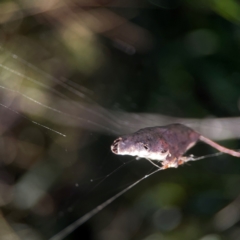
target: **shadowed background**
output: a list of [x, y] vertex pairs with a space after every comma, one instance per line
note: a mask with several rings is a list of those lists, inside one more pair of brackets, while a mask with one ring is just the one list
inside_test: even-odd
[[[229, 148], [240, 149], [240, 115], [240, 4], [234, 0], [211, 0], [207, 1], [167, 0], [116, 1], [112, 0], [68, 0], [32, 1], [28, 0], [8, 1], [0, 1], [0, 163], [0, 239], [40, 240], [49, 238], [98, 205], [153, 170], [153, 166], [149, 162], [142, 160], [137, 161], [132, 157], [112, 155], [110, 145], [118, 135], [135, 131], [140, 128], [180, 122], [192, 127], [208, 137]], [[188, 164], [179, 168], [160, 172], [142, 182], [99, 213], [65, 239], [122, 240], [159, 240], [195, 239], [204, 240], [240, 239], [240, 188], [240, 159], [223, 155]], [[197, 156], [202, 156], [216, 151], [201, 143], [189, 152]]]

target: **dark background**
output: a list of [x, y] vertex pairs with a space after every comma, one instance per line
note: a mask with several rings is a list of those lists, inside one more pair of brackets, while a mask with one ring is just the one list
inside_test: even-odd
[[[235, 149], [240, 149], [240, 118], [238, 118], [240, 105], [240, 4], [233, 0], [190, 1], [186, 0], [106, 1], [29, 1], [25, 0], [11, 1], [0, 1], [0, 130], [1, 134], [0, 143], [0, 239], [14, 239], [34, 240], [48, 239], [61, 230], [126, 187], [153, 171], [154, 167], [149, 162], [126, 156], [117, 156], [111, 153], [110, 146], [114, 139], [122, 134], [132, 132], [140, 128], [179, 122], [187, 124], [213, 140], [220, 141], [222, 145]], [[155, 240], [199, 239], [204, 240], [240, 239], [240, 160], [231, 156], [223, 155], [187, 164], [178, 168], [162, 171], [148, 178], [119, 198], [72, 233], [65, 239], [124, 240], [132, 239]], [[200, 157], [216, 151], [200, 142], [190, 153]], [[65, 137], [53, 131], [61, 132]]]

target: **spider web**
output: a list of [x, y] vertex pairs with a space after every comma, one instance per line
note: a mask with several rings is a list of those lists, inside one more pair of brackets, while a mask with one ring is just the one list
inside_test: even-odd
[[[0, 239], [44, 240], [49, 239], [119, 240], [128, 239], [136, 240], [213, 239], [236, 239], [239, 235], [240, 207], [239, 194], [240, 175], [239, 160], [219, 153], [204, 144], [198, 144], [187, 153], [190, 161], [176, 169], [161, 171], [144, 159], [138, 161], [131, 157], [114, 155], [110, 150], [110, 146], [116, 137], [147, 127], [165, 125], [178, 122], [188, 125], [207, 137], [216, 141], [240, 138], [239, 117], [218, 118], [213, 116], [239, 116], [239, 61], [237, 56], [239, 43], [239, 17], [235, 14], [239, 7], [232, 1], [219, 1], [214, 4], [197, 4], [186, 1], [129, 0], [125, 1], [110, 0], [30, 1], [23, 0], [17, 1], [6, 0], [0, 2], [0, 160]], [[235, 140], [222, 144], [231, 148], [239, 148], [239, 142]], [[195, 115], [200, 119], [180, 118]]]
[[[55, 240], [63, 239], [107, 206], [139, 183], [162, 169], [152, 170], [152, 166], [148, 164], [146, 170], [141, 169], [138, 161], [132, 160], [127, 161], [111, 155], [109, 151], [110, 142], [101, 146], [100, 157], [96, 157], [99, 153], [91, 155], [86, 149], [91, 148], [97, 149], [96, 145], [101, 144], [101, 138], [97, 132], [102, 132], [108, 135], [111, 140], [126, 130], [127, 125], [129, 131], [133, 129], [131, 124], [128, 125], [119, 123], [116, 116], [102, 107], [89, 97], [86, 92], [92, 92], [84, 88], [85, 92], [75, 90], [67, 80], [63, 82], [54, 78], [1, 46], [1, 50], [5, 55], [4, 61], [0, 63], [2, 79], [0, 87], [2, 91], [2, 114], [12, 121], [6, 121], [2, 132], [4, 140], [8, 141], [10, 131], [23, 123], [23, 132], [14, 136], [15, 141], [25, 144], [25, 151], [33, 151], [32, 155], [36, 154], [33, 149], [39, 144], [43, 149], [42, 142], [38, 139], [50, 137], [51, 147], [44, 147], [46, 153], [40, 159], [36, 158], [34, 162], [21, 163], [22, 159], [16, 154], [15, 158], [5, 162], [25, 169], [15, 184], [17, 196], [12, 200], [19, 211], [29, 211], [39, 215], [54, 215], [54, 204], [61, 205], [58, 217], [52, 217], [52, 222], [62, 220], [76, 210], [82, 216], [72, 223], [69, 223], [50, 239]], [[20, 64], [27, 68], [50, 81], [45, 83], [28, 76], [17, 68], [15, 64]], [[90, 197], [95, 197], [100, 194], [98, 188], [105, 184], [103, 190], [105, 197], [87, 206], [90, 210], [85, 214], [84, 207], [79, 210], [80, 205], [84, 206]], [[135, 176], [128, 177], [125, 182], [121, 181], [118, 186], [110, 186], [112, 181], [116, 182], [125, 173]], [[60, 85], [65, 90], [80, 98], [79, 102], [68, 97], [69, 96], [56, 88]], [[220, 153], [189, 159], [198, 160], [219, 155]], [[52, 191], [61, 198], [56, 200], [50, 195]], [[43, 202], [49, 207], [49, 212], [42, 209]], [[77, 156], [76, 152], [80, 151], [84, 152], [81, 158]], [[11, 147], [4, 153], [10, 156]], [[31, 138], [35, 138], [35, 145], [31, 145]], [[13, 80], [6, 82], [5, 76]], [[133, 170], [128, 168], [135, 163]], [[55, 82], [55, 86], [50, 85], [51, 81]], [[65, 176], [67, 181], [61, 181]], [[80, 191], [84, 196], [79, 196]], [[98, 174], [104, 174], [100, 178]], [[66, 195], [61, 192], [67, 191]], [[117, 163], [110, 162], [117, 160]], [[110, 172], [105, 172], [112, 168]], [[129, 178], [133, 182], [131, 185]], [[83, 87], [78, 85], [79, 89]]]

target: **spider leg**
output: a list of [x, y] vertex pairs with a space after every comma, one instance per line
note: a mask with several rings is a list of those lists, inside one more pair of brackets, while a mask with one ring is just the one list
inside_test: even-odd
[[146, 158], [151, 164], [158, 168], [162, 169], [160, 166], [156, 164], [152, 161], [150, 159]]
[[151, 159], [147, 158], [146, 158], [151, 164], [160, 169], [175, 168], [176, 168], [180, 165], [182, 165], [187, 162], [193, 159], [193, 156], [192, 155], [188, 156], [182, 156], [179, 158], [175, 158], [171, 160], [166, 160], [160, 163], [163, 165], [161, 167], [153, 162]]
[[193, 155], [189, 155], [191, 156], [182, 156], [177, 160], [178, 162], [177, 161], [178, 165], [181, 165], [190, 161], [194, 159]]
[[177, 168], [178, 166], [178, 159], [177, 158], [173, 158], [175, 159], [167, 160], [163, 161], [162, 163], [162, 167], [163, 169], [172, 168]]

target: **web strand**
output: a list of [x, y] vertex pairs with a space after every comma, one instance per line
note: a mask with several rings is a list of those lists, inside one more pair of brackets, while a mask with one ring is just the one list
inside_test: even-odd
[[25, 116], [21, 114], [17, 111], [11, 108], [7, 107], [7, 106], [0, 103], [0, 107], [1, 106], [11, 111], [27, 120], [33, 123], [34, 124], [46, 129], [55, 133], [64, 137], [66, 137], [66, 135], [62, 133], [51, 128], [41, 124], [35, 121], [33, 121]]
[[[70, 86], [66, 83], [65, 82], [58, 79], [38, 68], [31, 63], [27, 61], [19, 56], [11, 52], [4, 48], [0, 44], [0, 50], [10, 55], [14, 60], [19, 62], [36, 72], [45, 78], [50, 80], [56, 83], [66, 89], [70, 92], [81, 98], [93, 103], [101, 110], [101, 112], [95, 111], [90, 110], [92, 109], [87, 108], [82, 105], [77, 104], [77, 108], [78, 107], [93, 114], [94, 115], [104, 119], [107, 122], [109, 122], [114, 125], [117, 129], [121, 128], [121, 124], [119, 123], [117, 118], [114, 115], [107, 111], [94, 101], [85, 94], [84, 92], [89, 92], [91, 91], [85, 88], [80, 85], [77, 86], [82, 89], [82, 93], [74, 88], [76, 88], [76, 83], [74, 83], [73, 82], [74, 87]], [[19, 72], [15, 70], [10, 68], [7, 66], [0, 63], [0, 67], [10, 72], [15, 75], [22, 77], [29, 81], [34, 83], [50, 91], [63, 98], [64, 99], [68, 99], [67, 97], [60, 92], [54, 89], [53, 89], [45, 84], [38, 81]], [[69, 79], [66, 80], [71, 83], [72, 83]]]
[[[128, 191], [148, 177], [153, 175], [162, 170], [166, 170], [165, 168], [157, 166], [155, 166], [151, 160], [150, 162], [158, 169], [151, 173], [147, 175], [146, 175], [132, 184], [104, 202], [96, 207], [92, 210], [81, 217], [71, 224], [49, 239], [50, 240], [62, 240], [75, 230], [84, 223], [86, 222], [114, 201]], [[196, 157], [192, 156], [187, 157], [185, 162], [191, 161], [195, 161], [207, 158], [218, 156], [224, 154], [220, 152], [217, 152], [217, 153], [205, 155], [206, 156]]]
[[134, 162], [136, 160], [132, 160], [127, 163], [124, 163], [112, 171], [100, 180], [100, 182], [95, 185], [88, 193], [88, 194], [90, 193], [100, 185], [108, 178], [121, 169], [126, 166], [129, 165], [129, 164]]
[[[102, 128], [108, 131], [109, 132], [114, 132], [115, 134], [119, 133], [114, 131], [109, 128], [97, 123], [90, 120], [87, 120], [83, 118], [70, 114], [67, 113], [62, 111], [55, 108], [53, 108], [38, 101], [18, 91], [10, 89], [1, 85], [0, 84], [0, 88], [1, 88], [8, 91], [19, 94], [22, 97], [40, 106], [49, 110], [65, 116], [74, 118], [80, 121], [86, 122], [91, 124], [100, 128]], [[60, 133], [54, 130], [53, 130], [50, 128], [40, 124], [32, 121], [30, 120], [32, 122], [55, 132], [58, 133]], [[1, 104], [3, 107], [7, 108], [12, 111], [20, 115], [20, 113], [10, 108], [5, 106], [6, 105]], [[63, 134], [59, 134], [63, 136], [65, 135]], [[27, 119], [26, 116], [25, 118]], [[22, 114], [21, 116], [23, 116]]]

